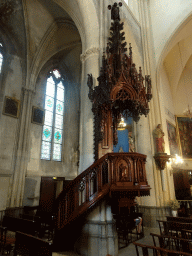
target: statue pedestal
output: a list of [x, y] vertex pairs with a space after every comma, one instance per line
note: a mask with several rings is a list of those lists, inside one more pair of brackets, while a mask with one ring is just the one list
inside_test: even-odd
[[167, 153], [158, 153], [154, 156], [156, 164], [159, 170], [164, 170], [165, 168], [166, 162], [168, 162], [171, 157], [170, 155], [167, 155]]

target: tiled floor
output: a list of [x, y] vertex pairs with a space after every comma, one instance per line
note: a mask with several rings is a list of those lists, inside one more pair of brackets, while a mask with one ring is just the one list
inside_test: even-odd
[[[154, 233], [159, 234], [159, 228], [144, 228], [144, 232], [145, 236], [141, 239], [137, 240], [138, 244], [139, 243], [150, 245], [153, 245], [153, 241], [151, 235], [150, 237], [150, 233]], [[136, 256], [136, 251], [135, 247], [132, 243], [130, 244], [125, 248], [119, 250], [119, 252], [118, 256]]]
[[[144, 232], [145, 236], [141, 239], [137, 240], [138, 243], [148, 244], [149, 245], [153, 245], [152, 236], [151, 238], [150, 233], [154, 233], [159, 234], [159, 228], [144, 228]], [[119, 252], [118, 256], [137, 256], [136, 253], [135, 247], [131, 242], [127, 247], [120, 249]], [[60, 253], [53, 253], [53, 256], [78, 256], [80, 255], [73, 252], [62, 252]], [[133, 239], [134, 241], [134, 236]], [[90, 254], [89, 256], [91, 256]]]

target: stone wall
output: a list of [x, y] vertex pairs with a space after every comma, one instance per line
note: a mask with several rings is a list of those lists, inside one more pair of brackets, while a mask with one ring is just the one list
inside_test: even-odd
[[139, 206], [138, 209], [139, 212], [143, 213], [143, 225], [146, 227], [156, 228], [159, 227], [157, 221], [155, 220], [163, 220], [167, 219], [165, 217], [169, 215], [170, 217], [171, 213], [171, 209], [168, 207], [162, 207], [144, 206]]

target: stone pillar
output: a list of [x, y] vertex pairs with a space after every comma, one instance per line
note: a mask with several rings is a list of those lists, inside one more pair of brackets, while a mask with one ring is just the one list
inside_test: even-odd
[[106, 201], [104, 201], [91, 212], [87, 218], [86, 222], [81, 232], [81, 235], [75, 244], [75, 250], [82, 255], [89, 256], [89, 255], [94, 256], [107, 256], [105, 255], [118, 256], [118, 235], [117, 235], [115, 223], [113, 219], [111, 211], [111, 207], [108, 205]]
[[93, 86], [97, 86], [97, 78], [99, 75], [99, 49], [95, 47], [86, 51], [85, 53], [81, 55], [82, 67], [82, 71], [81, 94], [81, 100], [80, 129], [80, 159], [79, 172], [82, 172], [92, 164], [94, 160], [94, 143], [93, 124], [94, 118], [93, 120], [92, 103], [88, 97], [89, 89], [87, 85], [87, 74], [92, 74], [93, 78]]
[[22, 108], [21, 115], [20, 126], [18, 134], [18, 139], [17, 148], [15, 154], [15, 160], [12, 180], [11, 180], [9, 189], [9, 193], [8, 198], [7, 207], [17, 207], [22, 206], [23, 197], [25, 181], [25, 176], [27, 168], [28, 158], [28, 148], [29, 132], [29, 128], [31, 120], [31, 105], [33, 93], [33, 91], [29, 89], [23, 87]]

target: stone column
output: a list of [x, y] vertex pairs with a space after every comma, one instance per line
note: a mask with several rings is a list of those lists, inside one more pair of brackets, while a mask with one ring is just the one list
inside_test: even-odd
[[27, 168], [28, 158], [28, 146], [29, 134], [29, 130], [31, 119], [31, 105], [33, 93], [33, 91], [29, 89], [25, 88], [23, 88], [22, 107], [20, 125], [18, 136], [17, 148], [15, 154], [15, 160], [12, 180], [10, 183], [7, 207], [17, 207], [22, 206], [23, 197], [25, 181], [25, 176]]
[[92, 164], [94, 160], [94, 147], [93, 149], [94, 143], [93, 124], [94, 118], [93, 120], [92, 103], [88, 97], [89, 89], [87, 85], [87, 74], [92, 74], [93, 78], [93, 86], [97, 86], [97, 78], [99, 75], [99, 49], [95, 47], [94, 48], [88, 49], [85, 53], [81, 55], [82, 67], [82, 71], [81, 94], [81, 99], [80, 128], [80, 159], [79, 172], [82, 172]]
[[144, 215], [144, 225], [151, 227], [156, 227], [156, 219], [162, 218], [162, 216], [166, 216], [167, 212], [166, 204], [165, 199], [168, 193], [166, 183], [165, 175], [160, 175], [164, 173], [162, 173], [157, 169], [154, 158], [155, 152], [154, 148], [155, 146], [154, 144], [153, 131], [159, 123], [162, 123], [162, 118], [160, 108], [161, 107], [159, 95], [159, 89], [157, 85], [156, 74], [156, 61], [154, 58], [153, 36], [151, 32], [151, 25], [148, 2], [140, 0], [138, 2], [139, 6], [139, 10], [141, 29], [141, 33], [143, 50], [144, 66], [143, 70], [145, 75], [151, 75], [152, 83], [152, 93], [153, 97], [149, 104], [150, 111], [147, 118], [143, 117], [141, 119], [137, 125], [137, 129], [138, 141], [137, 139], [138, 152], [142, 153], [147, 155], [146, 171], [149, 184], [151, 187], [151, 196], [141, 198], [140, 203], [140, 208]]
[[81, 236], [78, 239], [75, 244], [75, 250], [82, 255], [89, 256], [89, 255], [94, 256], [107, 256], [105, 255], [118, 256], [118, 236], [116, 230], [116, 226], [111, 213], [111, 207], [104, 200], [100, 205], [95, 208], [89, 215], [81, 232]]

